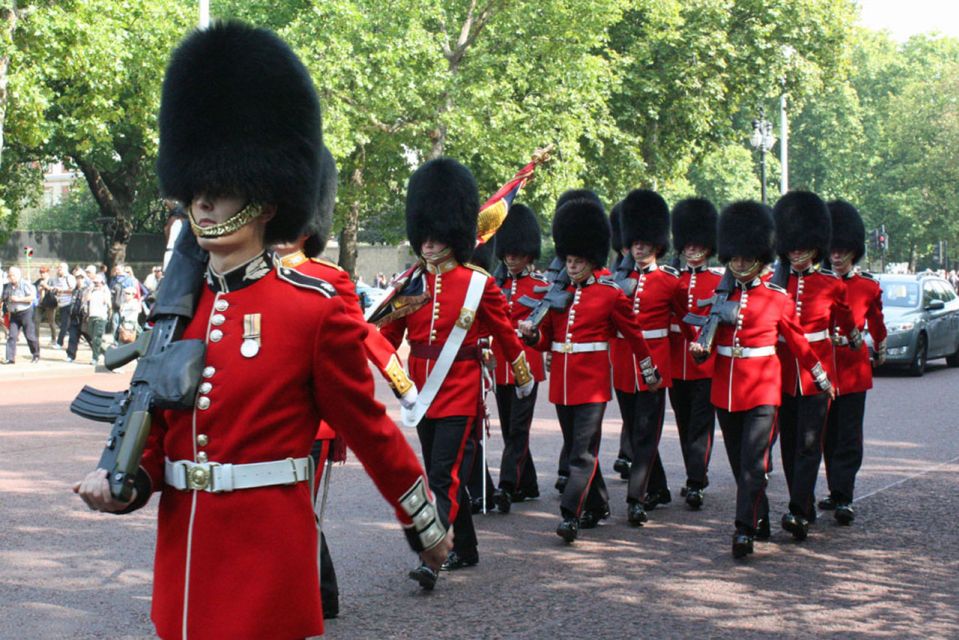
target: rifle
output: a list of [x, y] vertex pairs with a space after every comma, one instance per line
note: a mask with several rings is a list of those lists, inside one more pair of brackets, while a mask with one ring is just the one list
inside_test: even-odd
[[566, 290], [571, 282], [562, 261], [558, 257], [553, 259], [547, 270], [547, 276], [554, 274], [551, 278], [551, 283], [543, 298], [537, 299], [525, 295], [518, 299], [520, 303], [532, 309], [527, 319], [534, 328], [538, 328], [550, 309], [565, 310], [573, 295]]
[[739, 303], [729, 301], [728, 298], [735, 286], [735, 279], [730, 269], [727, 267], [721, 280], [717, 286], [712, 297], [697, 302], [697, 306], [701, 307], [711, 306], [710, 313], [705, 316], [689, 313], [682, 320], [694, 326], [700, 326], [701, 330], [696, 342], [706, 350], [706, 355], [701, 359], [704, 360], [712, 350], [716, 332], [720, 323], [729, 324], [736, 324], [739, 312]]
[[770, 283], [775, 284], [783, 288], [787, 288], [790, 272], [790, 267], [789, 262], [781, 257], [777, 263], [776, 263], [774, 272], [769, 281]]
[[129, 502], [151, 425], [151, 409], [186, 409], [192, 407], [205, 356], [205, 343], [201, 340], [179, 340], [194, 312], [202, 284], [208, 256], [199, 246], [188, 225], [183, 225], [175, 246], [166, 274], [157, 291], [157, 300], [149, 317], [155, 325], [131, 344], [109, 350], [105, 354], [105, 365], [111, 371], [139, 357], [128, 391], [108, 392], [85, 386], [70, 405], [71, 412], [91, 420], [112, 423], [112, 428], [97, 467], [107, 470], [111, 494], [120, 501]]

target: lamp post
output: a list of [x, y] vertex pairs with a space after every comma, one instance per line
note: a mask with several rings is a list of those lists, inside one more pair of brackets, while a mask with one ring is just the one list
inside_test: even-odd
[[772, 132], [772, 123], [765, 119], [765, 109], [760, 106], [759, 113], [759, 118], [752, 121], [753, 131], [750, 138], [750, 142], [753, 148], [760, 150], [761, 188], [761, 195], [762, 203], [766, 204], [767, 200], [766, 187], [766, 153], [772, 148], [776, 141], [776, 139]]

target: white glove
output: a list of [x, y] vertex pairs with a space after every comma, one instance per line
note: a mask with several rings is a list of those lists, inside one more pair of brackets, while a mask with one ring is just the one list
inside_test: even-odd
[[400, 396], [399, 400], [403, 408], [408, 409], [406, 410], [412, 409], [415, 404], [418, 397], [418, 390], [414, 384], [408, 391]]
[[521, 399], [528, 397], [532, 392], [535, 385], [535, 379], [530, 379], [526, 384], [521, 386], [517, 385], [515, 388], [517, 397]]

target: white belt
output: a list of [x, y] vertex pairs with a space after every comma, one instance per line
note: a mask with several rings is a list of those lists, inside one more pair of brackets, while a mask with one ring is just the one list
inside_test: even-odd
[[551, 346], [551, 350], [555, 352], [568, 353], [580, 353], [608, 351], [608, 342], [575, 343], [567, 342], [563, 343], [559, 342], [552, 342]]
[[716, 347], [716, 352], [720, 355], [733, 358], [755, 358], [772, 356], [776, 355], [776, 346], [750, 347], [735, 347], [724, 345], [720, 345]]
[[311, 457], [302, 457], [267, 462], [246, 464], [196, 463], [188, 460], [172, 461], [166, 458], [164, 476], [166, 484], [180, 490], [200, 490], [216, 493], [266, 486], [289, 485], [309, 480], [310, 474]]
[[[804, 334], [805, 339], [810, 343], [817, 342], [830, 339], [830, 334], [828, 330], [822, 330], [817, 332]], [[781, 343], [785, 343], [785, 339], [782, 335], [777, 339]]]
[[661, 328], [663, 329], [643, 330], [642, 332], [643, 338], [648, 340], [650, 339], [667, 338], [669, 333], [669, 328]]
[[679, 325], [677, 324], [670, 324], [669, 330], [674, 333], [681, 333], [681, 329]]

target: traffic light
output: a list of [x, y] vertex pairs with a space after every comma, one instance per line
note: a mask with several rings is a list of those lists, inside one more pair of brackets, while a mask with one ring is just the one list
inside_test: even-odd
[[880, 233], [878, 228], [872, 230], [871, 237], [871, 246], [874, 251], [880, 251], [879, 239]]
[[888, 247], [888, 237], [883, 231], [879, 231], [877, 238], [877, 242], [879, 250], [883, 252], [887, 251]]
[[941, 265], [942, 263], [942, 245], [941, 241], [935, 244], [934, 247], [933, 260], [934, 264]]
[[34, 251], [33, 247], [27, 246], [23, 247], [25, 257], [30, 258], [34, 255]]

